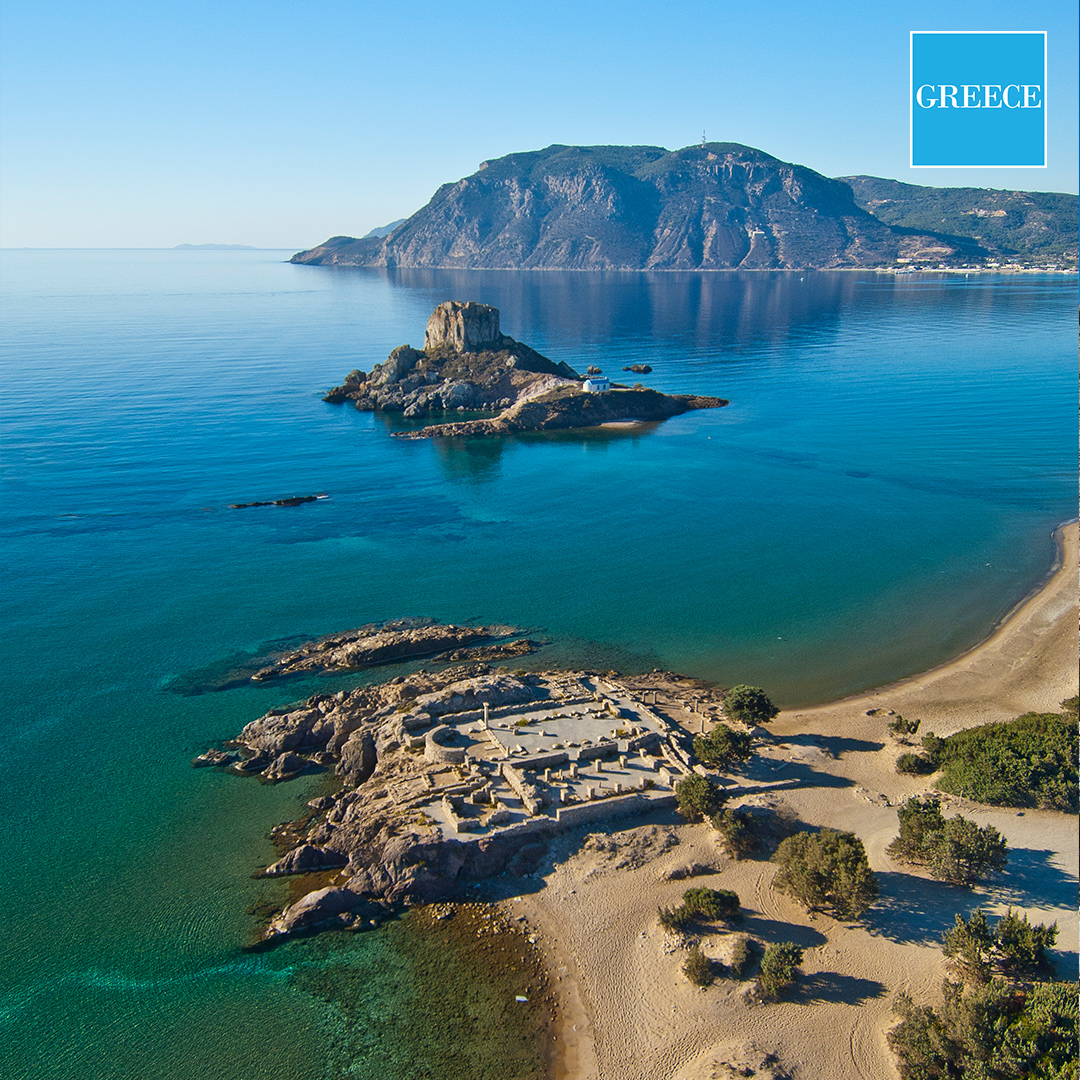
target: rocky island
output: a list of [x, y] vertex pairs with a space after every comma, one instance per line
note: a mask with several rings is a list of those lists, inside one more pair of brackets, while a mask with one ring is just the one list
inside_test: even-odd
[[[589, 427], [619, 421], [659, 421], [691, 410], [722, 407], [729, 402], [719, 397], [663, 394], [637, 384], [633, 388], [611, 383], [596, 371], [584, 379], [566, 363], [556, 363], [501, 332], [499, 309], [478, 303], [450, 301], [439, 305], [429, 318], [422, 351], [403, 344], [369, 374], [359, 370], [350, 371], [343, 385], [330, 390], [323, 399], [331, 403], [350, 401], [360, 410], [402, 413], [407, 419], [442, 416], [451, 411], [497, 412], [496, 416], [430, 425], [418, 430], [395, 432], [396, 437], [468, 436]], [[643, 373], [648, 365], [636, 366]]]

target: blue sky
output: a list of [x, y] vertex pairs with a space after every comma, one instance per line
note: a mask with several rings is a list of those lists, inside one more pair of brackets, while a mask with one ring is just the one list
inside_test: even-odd
[[[420, 0], [322, 0], [156, 3], [151, 0], [7, 0], [0, 30], [0, 245], [157, 247], [212, 242], [298, 249], [340, 233], [356, 235], [422, 207], [438, 185], [473, 172], [483, 159], [557, 143], [685, 146], [702, 138], [743, 142], [830, 175], [873, 174], [924, 184], [1078, 191], [1078, 21], [1076, 0], [881, 3], [868, 0], [731, 4], [720, 0], [574, 0], [516, 5], [475, 0], [439, 4]], [[911, 170], [908, 166], [908, 36], [911, 29], [1001, 29], [1049, 31], [1049, 168], [1042, 170]]]

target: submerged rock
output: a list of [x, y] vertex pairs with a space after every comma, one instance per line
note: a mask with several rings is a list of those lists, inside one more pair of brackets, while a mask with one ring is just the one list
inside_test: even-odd
[[238, 754], [214, 749], [210, 749], [194, 758], [191, 763], [193, 767], [222, 767], [231, 764], [237, 760]]

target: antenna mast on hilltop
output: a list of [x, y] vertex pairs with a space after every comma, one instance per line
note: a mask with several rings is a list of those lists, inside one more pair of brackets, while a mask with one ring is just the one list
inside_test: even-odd
[[702, 143], [701, 141], [702, 148], [706, 148], [706, 134], [704, 130], [703, 129], [702, 139]]

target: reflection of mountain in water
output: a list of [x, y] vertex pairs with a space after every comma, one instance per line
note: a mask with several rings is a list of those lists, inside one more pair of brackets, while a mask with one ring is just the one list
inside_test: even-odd
[[587, 347], [617, 339], [623, 344], [654, 339], [684, 338], [691, 345], [731, 346], [784, 340], [800, 332], [815, 332], [834, 325], [836, 317], [855, 300], [863, 275], [848, 273], [691, 273], [466, 271], [417, 269], [336, 271], [334, 273], [385, 274], [393, 284], [431, 293], [435, 297], [477, 301], [501, 308], [506, 331], [544, 351], [549, 340], [576, 341]]

